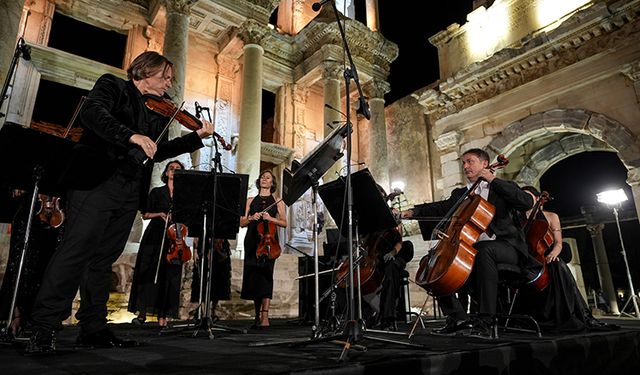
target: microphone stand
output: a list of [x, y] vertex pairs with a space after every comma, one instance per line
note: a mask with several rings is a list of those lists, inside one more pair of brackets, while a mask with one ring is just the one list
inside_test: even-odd
[[[355, 314], [354, 275], [354, 260], [353, 251], [349, 251], [349, 281], [348, 296], [349, 318], [344, 327], [342, 334], [322, 337], [297, 344], [302, 346], [317, 342], [333, 341], [338, 339], [344, 341], [344, 347], [338, 360], [343, 361], [348, 350], [354, 347], [360, 347], [356, 343], [365, 338], [386, 343], [393, 343], [412, 347], [423, 348], [423, 346], [379, 337], [365, 336], [366, 328], [360, 313], [357, 320]], [[349, 96], [351, 79], [355, 82], [359, 97], [360, 109], [365, 118], [370, 119], [371, 115], [368, 104], [365, 99], [356, 68], [351, 55], [346, 37], [337, 8], [334, 1], [324, 0], [313, 5], [313, 9], [317, 10], [327, 2], [331, 3], [336, 20], [343, 42], [343, 46], [349, 62], [349, 67], [345, 68], [344, 74], [345, 84], [345, 114], [350, 115], [350, 103]], [[353, 247], [353, 195], [351, 181], [351, 165], [352, 143], [351, 131], [348, 130], [346, 139], [347, 149], [346, 155], [347, 159], [345, 186], [347, 197], [348, 227], [348, 234], [347, 243]], [[348, 128], [353, 128], [348, 115], [346, 119]]]
[[[7, 94], [9, 83], [12, 80], [18, 60], [21, 56], [27, 61], [31, 59], [30, 51], [31, 47], [27, 45], [22, 37], [20, 37], [16, 45], [13, 57], [8, 70], [7, 76], [3, 84], [2, 90], [0, 93], [0, 110], [4, 102], [8, 98]], [[7, 116], [4, 113], [0, 112], [0, 118]]]

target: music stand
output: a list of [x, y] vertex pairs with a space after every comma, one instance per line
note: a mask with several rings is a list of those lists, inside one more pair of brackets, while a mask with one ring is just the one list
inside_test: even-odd
[[[185, 223], [190, 229], [189, 235], [193, 237], [199, 236], [202, 253], [200, 269], [200, 280], [199, 317], [196, 322], [183, 325], [177, 325], [169, 329], [163, 330], [162, 333], [169, 333], [176, 329], [183, 330], [191, 328], [195, 329], [193, 336], [197, 336], [200, 329], [206, 330], [210, 339], [215, 338], [211, 329], [216, 328], [233, 332], [246, 333], [246, 330], [232, 328], [213, 323], [210, 313], [210, 302], [211, 274], [213, 258], [212, 247], [215, 239], [235, 239], [239, 230], [240, 218], [244, 213], [247, 193], [249, 176], [245, 174], [219, 173], [199, 171], [176, 170], [174, 177], [173, 218], [176, 222]], [[208, 262], [207, 281], [204, 305], [202, 302], [204, 271], [207, 237], [212, 237], [211, 246], [208, 250]]]
[[317, 224], [317, 195], [318, 181], [326, 172], [330, 168], [343, 156], [341, 151], [344, 138], [352, 131], [350, 124], [346, 124], [335, 129], [300, 162], [293, 161], [291, 170], [285, 168], [283, 175], [283, 200], [289, 207], [297, 200], [310, 188], [312, 188], [313, 234], [314, 272], [314, 300], [315, 304], [314, 309], [314, 325], [312, 329], [315, 332], [319, 325], [319, 284], [318, 261]]
[[74, 145], [72, 141], [10, 123], [5, 123], [0, 130], [0, 158], [6, 161], [1, 185], [5, 185], [15, 189], [31, 190], [32, 194], [23, 246], [21, 253], [6, 327], [2, 329], [2, 334], [7, 334], [10, 327], [29, 241], [36, 201], [40, 192], [50, 195], [60, 196], [64, 189], [60, 182], [59, 177], [67, 167], [67, 163]]

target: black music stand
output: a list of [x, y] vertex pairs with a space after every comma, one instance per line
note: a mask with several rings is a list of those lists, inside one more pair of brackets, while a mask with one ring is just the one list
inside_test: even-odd
[[[205, 330], [210, 339], [214, 338], [213, 328], [246, 334], [246, 330], [232, 328], [218, 324], [214, 324], [210, 315], [210, 296], [212, 263], [213, 259], [212, 248], [205, 249], [208, 237], [215, 239], [235, 239], [239, 230], [240, 216], [244, 215], [248, 185], [248, 175], [244, 174], [218, 173], [214, 172], [177, 170], [174, 175], [173, 218], [176, 222], [184, 223], [190, 228], [189, 236], [201, 238], [200, 245], [202, 249], [202, 254], [200, 267], [200, 289], [199, 314], [195, 322], [182, 325], [177, 325], [162, 331], [163, 334], [190, 329], [194, 329], [194, 337], [198, 335], [200, 329]], [[204, 274], [204, 260], [209, 259], [207, 271], [207, 282], [206, 289], [203, 288]], [[205, 299], [204, 305], [201, 299], [204, 291]], [[208, 257], [204, 256], [206, 250], [210, 253]]]
[[317, 195], [318, 181], [343, 155], [341, 151], [344, 139], [352, 130], [349, 123], [344, 125], [335, 129], [300, 162], [293, 161], [291, 170], [285, 168], [283, 175], [283, 201], [289, 206], [299, 199], [309, 188], [312, 188], [313, 234], [314, 272], [314, 324], [312, 329], [315, 335], [319, 325], [319, 281], [318, 258], [317, 227]]
[[8, 334], [12, 318], [30, 236], [36, 201], [40, 192], [50, 195], [61, 196], [64, 188], [60, 183], [59, 177], [67, 168], [67, 162], [75, 145], [72, 141], [10, 123], [5, 123], [0, 130], [0, 159], [6, 161], [1, 185], [14, 189], [20, 189], [32, 192], [25, 236], [22, 250], [6, 327], [2, 329], [2, 335]]

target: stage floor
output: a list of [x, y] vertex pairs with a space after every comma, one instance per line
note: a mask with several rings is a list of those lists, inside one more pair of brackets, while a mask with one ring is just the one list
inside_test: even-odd
[[[429, 334], [429, 330], [443, 322], [428, 322], [426, 329], [418, 328], [414, 336], [408, 339], [409, 325], [400, 324], [398, 334], [369, 332], [345, 353], [344, 361], [339, 359], [345, 344], [329, 341], [300, 346], [287, 344], [269, 345], [291, 340], [306, 341], [311, 337], [311, 326], [297, 324], [291, 321], [272, 320], [272, 326], [267, 330], [238, 333], [225, 330], [213, 330], [215, 338], [209, 339], [203, 330], [195, 338], [191, 331], [158, 334], [160, 329], [151, 322], [141, 327], [128, 324], [115, 324], [110, 326], [119, 337], [138, 340], [142, 345], [129, 349], [76, 349], [73, 344], [78, 331], [78, 327], [68, 327], [58, 334], [58, 353], [53, 355], [23, 356], [17, 352], [18, 344], [3, 344], [0, 348], [0, 361], [3, 374], [83, 374], [87, 373], [132, 374], [150, 373], [159, 374], [312, 374], [353, 374], [374, 373], [398, 375], [421, 374], [634, 374], [640, 373], [640, 321], [633, 319], [604, 319], [621, 327], [615, 331], [557, 335], [543, 334], [542, 339], [527, 333], [507, 333], [494, 340], [465, 337], [446, 337]], [[227, 321], [218, 323], [224, 327], [240, 329], [248, 328], [250, 321]]]

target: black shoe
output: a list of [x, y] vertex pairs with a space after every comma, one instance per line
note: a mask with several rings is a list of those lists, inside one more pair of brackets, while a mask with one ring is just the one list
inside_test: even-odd
[[97, 332], [89, 334], [80, 334], [76, 340], [76, 345], [81, 347], [92, 348], [127, 348], [139, 346], [139, 342], [132, 340], [124, 340], [117, 338], [109, 328], [104, 328]]
[[477, 318], [473, 320], [473, 324], [470, 332], [468, 337], [472, 337], [484, 339], [497, 339], [496, 324], [495, 319], [487, 318]]
[[446, 319], [445, 325], [442, 327], [437, 329], [433, 329], [431, 332], [438, 335], [453, 335], [464, 329], [469, 329], [473, 326], [469, 320], [459, 320], [455, 318], [448, 316]]
[[380, 330], [386, 331], [390, 331], [394, 332], [398, 330], [396, 321], [392, 318], [386, 318], [381, 321], [381, 322], [379, 326]]
[[30, 355], [36, 354], [55, 353], [56, 349], [56, 345], [55, 333], [56, 332], [40, 328], [34, 328], [33, 332], [30, 337], [29, 342], [24, 349], [25, 354]]

